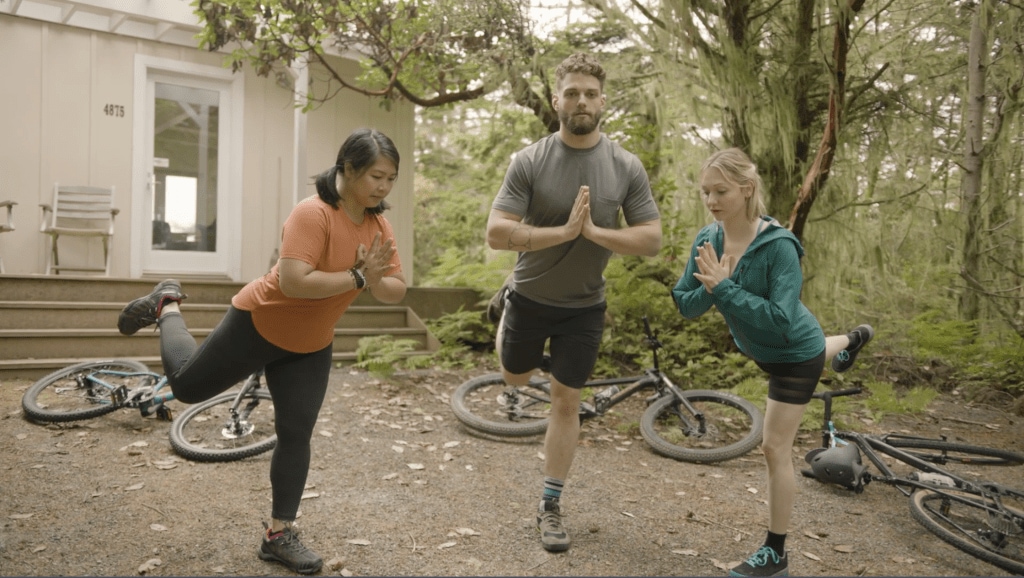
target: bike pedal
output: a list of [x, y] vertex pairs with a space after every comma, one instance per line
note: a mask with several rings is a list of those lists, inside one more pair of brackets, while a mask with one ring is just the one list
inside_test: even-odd
[[157, 418], [166, 421], [173, 421], [173, 413], [171, 409], [164, 405], [160, 405], [156, 410], [156, 414]]
[[122, 385], [112, 390], [110, 394], [111, 403], [114, 405], [121, 405], [125, 403], [127, 396], [128, 391], [126, 386]]

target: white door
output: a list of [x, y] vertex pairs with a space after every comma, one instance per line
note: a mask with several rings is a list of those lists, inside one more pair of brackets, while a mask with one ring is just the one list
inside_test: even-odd
[[133, 199], [132, 232], [133, 243], [131, 272], [133, 277], [192, 276], [226, 277], [237, 281], [240, 274], [240, 196], [241, 157], [239, 80], [225, 70], [139, 56], [136, 65], [136, 115], [135, 120], [136, 152]]

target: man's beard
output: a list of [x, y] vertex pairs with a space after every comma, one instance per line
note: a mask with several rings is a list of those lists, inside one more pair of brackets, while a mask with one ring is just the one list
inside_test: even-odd
[[567, 127], [572, 134], [579, 136], [590, 134], [597, 129], [602, 114], [599, 112], [592, 115], [588, 114], [569, 114], [559, 110], [559, 119], [563, 125]]

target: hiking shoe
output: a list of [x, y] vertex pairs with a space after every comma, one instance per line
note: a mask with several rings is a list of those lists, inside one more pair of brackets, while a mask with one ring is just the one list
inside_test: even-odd
[[164, 305], [169, 301], [179, 303], [187, 297], [181, 290], [179, 282], [173, 279], [168, 279], [157, 284], [152, 292], [146, 296], [135, 299], [125, 306], [119, 316], [117, 325], [120, 332], [125, 335], [132, 335], [140, 329], [156, 323]]
[[748, 560], [730, 570], [729, 575], [735, 577], [758, 576], [788, 576], [788, 557], [785, 553], [780, 557], [770, 546], [762, 546], [759, 550], [752, 555]]
[[854, 362], [858, 353], [873, 337], [874, 333], [873, 329], [870, 325], [864, 324], [855, 328], [851, 333], [856, 333], [860, 338], [859, 342], [855, 345], [841, 351], [832, 359], [831, 366], [834, 372], [844, 372], [850, 368]]
[[537, 517], [537, 526], [541, 536], [541, 543], [544, 549], [551, 552], [559, 552], [567, 550], [570, 546], [571, 540], [562, 523], [559, 503], [554, 500], [542, 500]]
[[299, 540], [294, 530], [290, 527], [284, 528], [281, 532], [271, 533], [269, 526], [264, 521], [263, 526], [267, 529], [258, 552], [259, 558], [266, 561], [277, 561], [298, 574], [312, 574], [318, 572], [322, 567], [323, 562], [322, 558], [305, 547]]

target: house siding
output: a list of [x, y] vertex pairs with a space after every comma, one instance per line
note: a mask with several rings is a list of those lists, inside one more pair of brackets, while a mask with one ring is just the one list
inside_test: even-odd
[[[39, 232], [41, 213], [38, 204], [51, 202], [53, 183], [115, 185], [117, 214], [112, 250], [111, 277], [129, 277], [132, 252], [133, 157], [143, 145], [133, 141], [134, 60], [138, 54], [221, 68], [223, 54], [25, 18], [0, 14], [0, 75], [7, 80], [0, 85], [0, 200], [16, 200], [14, 219], [17, 230], [0, 236], [0, 251], [8, 275], [41, 274], [45, 269], [48, 248], [45, 235]], [[388, 134], [395, 142], [405, 162], [389, 200], [393, 207], [387, 214], [394, 227], [407, 278], [412, 284], [414, 107], [407, 103], [393, 103], [389, 111], [380, 106], [380, 101], [345, 90], [307, 114], [306, 167], [298, 174], [307, 176], [296, 196], [293, 166], [294, 110], [291, 91], [277, 85], [275, 78], [260, 78], [248, 67], [236, 74], [244, 75], [243, 160], [241, 187], [240, 282], [263, 275], [280, 240], [280, 229], [295, 200], [315, 193], [311, 178], [333, 164], [341, 142], [353, 129], [372, 126]], [[77, 250], [93, 261], [101, 259], [99, 246], [62, 245], [61, 254]], [[331, 65], [352, 78], [359, 72], [355, 62], [338, 58]], [[322, 94], [323, 71], [311, 68], [315, 94]], [[107, 104], [123, 107], [123, 116], [103, 112]]]

